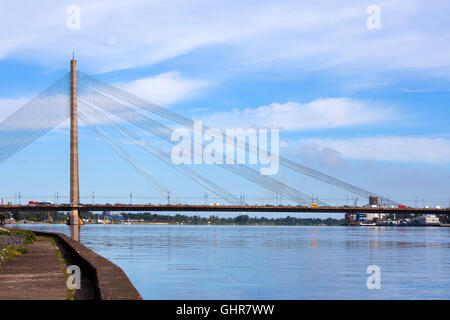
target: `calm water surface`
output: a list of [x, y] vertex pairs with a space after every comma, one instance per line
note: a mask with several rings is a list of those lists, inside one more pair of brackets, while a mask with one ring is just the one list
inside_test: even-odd
[[[83, 225], [81, 229], [81, 243], [114, 262], [122, 268], [145, 299], [450, 299], [450, 228], [428, 227], [279, 227], [141, 225]], [[366, 272], [368, 265], [378, 265], [381, 270], [381, 290], [367, 290], [366, 281], [369, 276]], [[60, 232], [71, 235], [69, 227], [64, 225], [22, 225], [23, 228]]]

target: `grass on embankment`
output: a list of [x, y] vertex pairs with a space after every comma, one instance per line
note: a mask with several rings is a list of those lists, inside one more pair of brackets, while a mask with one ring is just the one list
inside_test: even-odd
[[[41, 237], [48, 239], [51, 243], [54, 248], [54, 251], [58, 261], [61, 267], [61, 270], [65, 276], [65, 278], [66, 284], [70, 275], [68, 274], [66, 270], [68, 265], [57, 245], [54, 238], [52, 237]], [[71, 289], [67, 288], [68, 292], [66, 299], [67, 300], [74, 300], [75, 296], [75, 289]]]

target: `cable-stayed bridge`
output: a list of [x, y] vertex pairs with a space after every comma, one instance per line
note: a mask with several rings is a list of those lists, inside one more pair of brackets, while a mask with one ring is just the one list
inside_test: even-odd
[[[159, 106], [117, 87], [99, 80], [92, 76], [77, 70], [76, 60], [71, 60], [71, 71], [0, 123], [0, 164], [70, 118], [70, 205], [26, 206], [0, 206], [0, 211], [23, 210], [52, 210], [56, 211], [71, 210], [71, 223], [78, 224], [78, 210], [167, 211], [221, 211], [274, 212], [398, 212], [409, 208], [399, 208], [399, 203], [380, 194], [372, 192], [330, 176], [279, 155], [279, 164], [297, 174], [307, 176], [363, 198], [375, 198], [383, 204], [383, 208], [330, 207], [326, 202], [316, 200], [318, 207], [311, 207], [311, 197], [301, 190], [273, 177], [265, 175], [245, 164], [232, 164], [227, 160], [215, 165], [293, 203], [291, 206], [254, 206], [247, 203], [240, 197], [220, 186], [218, 182], [210, 179], [185, 164], [174, 164], [169, 153], [146, 141], [141, 132], [158, 138], [168, 144], [175, 144], [171, 138], [175, 130], [168, 123], [180, 126], [192, 132], [200, 130], [206, 131], [212, 128], [204, 124], [199, 129], [193, 120], [173, 111]], [[141, 176], [164, 198], [170, 198], [172, 205], [115, 205], [80, 205], [78, 163], [78, 118], [112, 148], [111, 149]], [[150, 169], [131, 157], [115, 138], [102, 129], [106, 126], [122, 139], [141, 148], [169, 167], [183, 175], [223, 200], [228, 205], [212, 206], [190, 205], [170, 189], [163, 179]], [[255, 156], [256, 148], [246, 141], [236, 141], [236, 148], [240, 148], [246, 154]], [[420, 209], [422, 213], [449, 213], [447, 209]], [[220, 132], [226, 141], [232, 141], [234, 146], [235, 138], [227, 136], [227, 132]], [[216, 157], [228, 160], [227, 155], [216, 152]], [[160, 121], [147, 115], [149, 113], [164, 120]], [[202, 142], [202, 150], [206, 145]]]

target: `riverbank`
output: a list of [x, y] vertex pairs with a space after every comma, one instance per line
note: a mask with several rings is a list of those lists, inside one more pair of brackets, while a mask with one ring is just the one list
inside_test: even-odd
[[[0, 268], [0, 300], [25, 300], [29, 299], [56, 300], [66, 299], [85, 300], [142, 300], [141, 296], [121, 269], [110, 261], [63, 234], [43, 231], [33, 231], [37, 236], [37, 240], [26, 247], [28, 252], [17, 257], [13, 260], [5, 262]], [[80, 268], [80, 276], [81, 288], [69, 290], [67, 286], [67, 277], [66, 270], [69, 265], [74, 265]]]
[[27, 252], [14, 257], [12, 260], [4, 262], [0, 267], [0, 300], [63, 300], [70, 297], [70, 291], [67, 289], [65, 276], [62, 271], [62, 267], [57, 258], [56, 251], [50, 239], [42, 237], [38, 237], [34, 242], [26, 246]]
[[141, 296], [122, 269], [107, 259], [96, 253], [80, 243], [61, 233], [48, 232], [44, 231], [33, 231], [38, 235], [52, 237], [61, 249], [65, 252], [65, 256], [69, 257], [72, 265], [76, 265], [80, 268], [83, 284], [83, 278], [86, 283], [92, 283], [94, 290], [92, 299], [101, 300], [142, 300]]

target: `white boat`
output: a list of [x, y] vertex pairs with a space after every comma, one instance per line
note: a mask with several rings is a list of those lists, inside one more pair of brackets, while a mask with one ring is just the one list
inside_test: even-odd
[[369, 223], [361, 222], [360, 225], [363, 226], [376, 226], [376, 223], [375, 222]]

